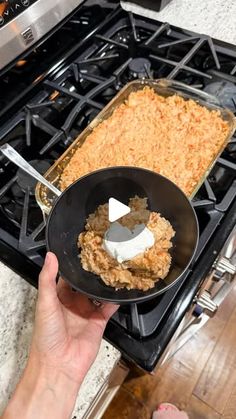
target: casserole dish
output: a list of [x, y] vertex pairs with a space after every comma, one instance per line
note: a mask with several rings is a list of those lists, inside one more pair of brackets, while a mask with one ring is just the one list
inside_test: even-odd
[[[231, 111], [221, 107], [217, 99], [206, 93], [176, 81], [162, 79], [157, 80], [136, 80], [129, 83], [114, 97], [87, 127], [74, 141], [71, 145], [44, 175], [47, 180], [60, 190], [60, 178], [64, 170], [68, 164], [75, 151], [83, 145], [87, 138], [99, 124], [110, 117], [113, 113], [115, 109], [126, 101], [131, 93], [141, 90], [146, 86], [152, 88], [154, 92], [161, 96], [166, 97], [177, 95], [185, 99], [191, 99], [210, 110], [218, 110], [223, 121], [227, 122], [229, 130], [224, 140], [205, 169], [203, 175], [199, 178], [197, 183], [188, 195], [188, 198], [192, 199], [208, 175], [217, 159], [224, 149], [233, 134], [236, 127], [236, 119]], [[36, 200], [44, 213], [49, 213], [54, 199], [52, 192], [38, 182], [36, 189]]]

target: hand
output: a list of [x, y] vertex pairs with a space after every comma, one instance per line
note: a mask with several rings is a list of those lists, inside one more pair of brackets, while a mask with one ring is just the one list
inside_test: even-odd
[[28, 362], [22, 377], [12, 398], [1, 419], [12, 419], [16, 417], [27, 419], [43, 419], [53, 417], [64, 419], [71, 417], [72, 412], [79, 388], [88, 370], [92, 364], [98, 352], [105, 327], [112, 314], [117, 310], [118, 306], [109, 303], [99, 307], [95, 306], [88, 298], [71, 290], [70, 286], [61, 279], [56, 286], [56, 278], [58, 270], [58, 264], [56, 256], [52, 253], [48, 253], [42, 270], [39, 277], [39, 288], [33, 337]]
[[32, 344], [31, 353], [40, 363], [47, 367], [59, 369], [71, 379], [81, 383], [88, 370], [95, 359], [100, 346], [103, 333], [107, 322], [114, 312], [118, 309], [117, 305], [107, 303], [100, 307], [97, 307], [85, 296], [72, 291], [70, 286], [66, 282], [60, 279], [56, 287], [56, 277], [58, 270], [58, 263], [55, 255], [48, 252], [44, 266], [39, 277], [39, 293], [36, 311], [35, 327]]

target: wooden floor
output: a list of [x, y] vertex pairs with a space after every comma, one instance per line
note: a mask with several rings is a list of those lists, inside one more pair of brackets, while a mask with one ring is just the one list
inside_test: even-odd
[[159, 403], [166, 401], [173, 403], [188, 413], [190, 419], [236, 419], [236, 285], [214, 317], [193, 337], [186, 344], [167, 364], [163, 366], [152, 376], [147, 374], [141, 375], [139, 371], [132, 370], [121, 388], [104, 415], [102, 419], [150, 419], [152, 412]]

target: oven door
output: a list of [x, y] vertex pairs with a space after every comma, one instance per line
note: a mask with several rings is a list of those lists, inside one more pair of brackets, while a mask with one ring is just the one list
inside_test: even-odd
[[163, 364], [168, 360], [205, 324], [211, 317], [215, 315], [219, 307], [227, 296], [235, 284], [236, 276], [236, 226], [235, 226], [219, 255], [216, 259], [211, 271], [204, 281], [190, 308], [186, 314], [171, 340], [160, 360], [157, 367]]

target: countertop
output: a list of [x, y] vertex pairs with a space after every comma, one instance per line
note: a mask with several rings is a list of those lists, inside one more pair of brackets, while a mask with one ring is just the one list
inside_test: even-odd
[[167, 22], [178, 27], [193, 31], [199, 33], [208, 35], [214, 38], [222, 40], [229, 43], [236, 44], [236, 28], [235, 24], [236, 20], [236, 0], [230, 0], [172, 0], [161, 12], [154, 12], [136, 5], [132, 4], [132, 2], [121, 2], [123, 9], [164, 22]]
[[[1, 415], [21, 375], [23, 369], [26, 363], [33, 327], [35, 306], [37, 294], [37, 290], [7, 267], [0, 262], [0, 415]], [[120, 358], [120, 352], [103, 340], [99, 353], [95, 362], [89, 372], [80, 390], [77, 400], [73, 415], [73, 419], [78, 419], [82, 418], [95, 398], [102, 389]]]

